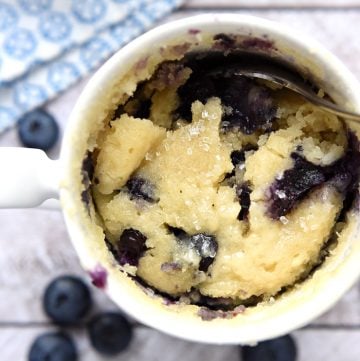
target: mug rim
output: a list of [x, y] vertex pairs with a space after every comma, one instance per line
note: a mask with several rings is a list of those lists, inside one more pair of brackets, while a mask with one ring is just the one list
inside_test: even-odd
[[[208, 28], [213, 30], [215, 24], [225, 24], [230, 27], [244, 26], [257, 28], [277, 38], [285, 39], [293, 44], [294, 48], [305, 48], [314, 53], [315, 57], [323, 64], [327, 64], [332, 71], [341, 73], [340, 77], [349, 89], [356, 108], [360, 111], [360, 95], [355, 95], [355, 90], [360, 89], [360, 85], [354, 76], [334, 55], [314, 39], [303, 35], [280, 23], [249, 15], [240, 15], [223, 13], [219, 14], [213, 13], [193, 16], [169, 22], [159, 26], [140, 36], [118, 51], [105, 63], [96, 72], [85, 87], [71, 113], [70, 119], [66, 128], [61, 149], [60, 159], [63, 166], [64, 179], [69, 178], [73, 156], [72, 135], [78, 128], [78, 115], [83, 107], [93, 98], [99, 88], [104, 88], [114, 72], [118, 71], [120, 64], [131, 58], [132, 54], [138, 54], [145, 44], [164, 41], [172, 35], [187, 29], [197, 27], [204, 31]], [[360, 273], [360, 267], [356, 268], [352, 262], [349, 267], [343, 267], [343, 272], [337, 276], [336, 290], [329, 286], [336, 284], [334, 280], [326, 283], [323, 287], [323, 293], [319, 293], [303, 304], [263, 322], [261, 328], [255, 327], [248, 327], [241, 330], [241, 326], [227, 328], [226, 320], [203, 321], [204, 327], [190, 327], [186, 320], [182, 322], [165, 312], [149, 313], [143, 311], [144, 303], [121, 293], [117, 284], [112, 278], [108, 278], [108, 287], [105, 291], [111, 299], [126, 312], [142, 323], [171, 335], [192, 341], [210, 343], [233, 344], [238, 343], [247, 344], [264, 340], [285, 334], [306, 324], [327, 310], [356, 282]], [[71, 197], [63, 197], [63, 193], [69, 192], [65, 190], [60, 192], [65, 220], [71, 240], [84, 267], [93, 263], [91, 250], [87, 249], [85, 242], [81, 245], [78, 240], [84, 237], [83, 229], [74, 219], [71, 204]]]

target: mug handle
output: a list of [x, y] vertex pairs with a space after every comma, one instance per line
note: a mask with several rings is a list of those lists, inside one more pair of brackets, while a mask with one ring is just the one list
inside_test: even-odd
[[[60, 164], [59, 160], [52, 160], [48, 158], [44, 151], [38, 149], [7, 147], [0, 147], [0, 208], [26, 208], [38, 206], [50, 198], [58, 198], [59, 192], [60, 170]], [[50, 205], [50, 208], [54, 207]]]

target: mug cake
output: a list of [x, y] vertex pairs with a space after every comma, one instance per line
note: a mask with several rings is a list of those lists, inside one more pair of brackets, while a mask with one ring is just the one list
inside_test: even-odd
[[[212, 45], [208, 50], [195, 49], [199, 33], [192, 28], [194, 44], [187, 42], [181, 45], [161, 47], [158, 54], [142, 58], [118, 84], [118, 90], [104, 116], [94, 129], [83, 158], [81, 199], [87, 212], [96, 226], [100, 247], [105, 248], [115, 267], [153, 297], [161, 297], [167, 305], [196, 305], [198, 316], [205, 320], [233, 317], [258, 304], [274, 302], [278, 297], [300, 285], [313, 275], [332, 253], [348, 230], [347, 216], [350, 208], [357, 202], [360, 160], [359, 143], [355, 132], [341, 119], [320, 109], [288, 90], [270, 83], [242, 76], [239, 70], [243, 61], [271, 61], [263, 55], [276, 52], [271, 42], [257, 38], [238, 38], [229, 34], [217, 34], [210, 39]], [[314, 90], [322, 97], [328, 96], [313, 83]], [[303, 73], [304, 81], [313, 81]]]

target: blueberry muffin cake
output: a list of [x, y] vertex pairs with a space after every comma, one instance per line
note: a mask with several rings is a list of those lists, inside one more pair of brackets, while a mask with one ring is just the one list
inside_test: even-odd
[[[200, 52], [160, 62], [148, 77], [137, 84], [109, 113], [106, 123], [96, 137], [83, 162], [82, 174], [84, 187], [82, 198], [102, 231], [104, 241], [119, 269], [137, 282], [172, 302], [200, 305], [222, 310], [229, 310], [270, 300], [309, 278], [332, 251], [345, 225], [346, 213], [354, 201], [358, 182], [360, 158], [358, 139], [340, 118], [325, 112], [285, 89], [239, 75], [236, 69], [240, 54]], [[319, 96], [327, 96], [319, 90]]]

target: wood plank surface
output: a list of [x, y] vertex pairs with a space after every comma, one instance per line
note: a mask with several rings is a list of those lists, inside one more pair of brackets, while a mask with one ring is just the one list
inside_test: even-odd
[[[184, 359], [188, 361], [197, 361], [201, 360], [212, 361], [240, 361], [240, 346], [207, 345], [183, 341], [144, 327], [136, 327], [133, 340], [129, 349], [116, 358], [111, 359], [101, 356], [91, 348], [85, 330], [76, 330], [70, 332], [76, 343], [80, 356], [80, 361], [102, 361], [111, 360], [142, 361], [178, 361]], [[298, 357], [296, 361], [358, 361], [360, 356], [356, 346], [360, 337], [360, 331], [328, 330], [308, 330], [304, 329], [293, 333], [298, 349]], [[38, 327], [34, 328], [8, 328], [0, 331], [1, 361], [25, 361], [33, 340], [37, 336], [45, 332], [54, 331], [55, 327]]]
[[[53, 327], [46, 325], [47, 320], [42, 311], [41, 298], [45, 286], [56, 274], [73, 273], [85, 276], [79, 265], [78, 260], [67, 234], [61, 213], [54, 211], [32, 210], [0, 210], [0, 303], [0, 361], [25, 361], [28, 348], [34, 337], [38, 334]], [[202, 12], [204, 8], [208, 11], [224, 9], [228, 6], [239, 9], [237, 13], [254, 15], [282, 22], [320, 41], [340, 58], [360, 80], [360, 42], [357, 37], [360, 32], [360, 10], [353, 7], [360, 6], [360, 1], [343, 0], [285, 1], [278, 0], [236, 1], [190, 0], [185, 7], [163, 21], [167, 21]], [[337, 305], [306, 328], [294, 333], [300, 349], [299, 361], [360, 361], [360, 283], [358, 283], [341, 299]], [[178, 340], [140, 326], [136, 331], [136, 337], [130, 349], [116, 360], [158, 360], [173, 361], [182, 359], [215, 361], [220, 360], [234, 361], [239, 360], [237, 347], [227, 346], [208, 346]], [[86, 83], [87, 78], [48, 105], [48, 109], [56, 116], [62, 127], [66, 125], [67, 119], [77, 97]], [[73, 331], [81, 352], [81, 361], [104, 360], [91, 349], [83, 331]], [[98, 310], [116, 309], [116, 306], [99, 291], [94, 288], [94, 296]], [[15, 131], [10, 131], [0, 137], [0, 146], [19, 146]], [[303, 8], [299, 11], [289, 7], [314, 5], [317, 9]], [[57, 158], [59, 146], [50, 153], [53, 158]], [[40, 321], [40, 325], [33, 324]]]

